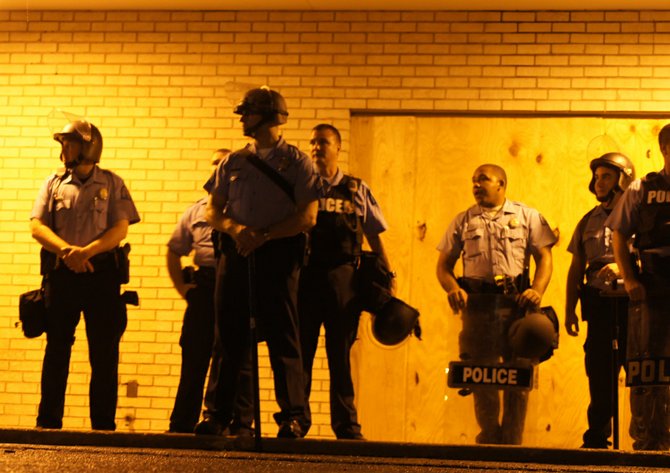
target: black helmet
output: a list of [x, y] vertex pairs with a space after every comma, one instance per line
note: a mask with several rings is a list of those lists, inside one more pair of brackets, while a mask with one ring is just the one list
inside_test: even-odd
[[272, 126], [284, 124], [287, 122], [288, 113], [285, 99], [276, 91], [264, 86], [264, 87], [252, 89], [247, 92], [241, 102], [234, 108], [234, 113], [239, 115], [252, 114], [259, 114], [265, 118], [264, 123], [268, 123]]
[[551, 319], [540, 310], [529, 310], [524, 317], [516, 320], [512, 323], [508, 331], [509, 343], [513, 350], [515, 355], [525, 358], [540, 358], [553, 348], [557, 347], [558, 340], [557, 338], [558, 334], [557, 329]]
[[388, 301], [378, 310], [373, 313], [372, 328], [372, 332], [376, 340], [385, 345], [397, 345], [407, 338], [413, 331], [419, 339], [421, 332], [418, 320], [420, 314], [418, 311], [401, 300], [391, 296]]
[[100, 161], [103, 145], [102, 135], [96, 126], [85, 120], [75, 120], [65, 125], [62, 131], [53, 135], [54, 140], [62, 144], [63, 137], [70, 136], [80, 141], [82, 145], [79, 161], [85, 161], [97, 163]]
[[592, 173], [592, 177], [589, 186], [589, 190], [595, 194], [595, 172], [598, 167], [605, 166], [616, 170], [619, 174], [618, 189], [623, 192], [635, 178], [635, 169], [631, 160], [623, 154], [616, 152], [611, 152], [605, 154], [598, 158], [591, 160], [590, 167]]

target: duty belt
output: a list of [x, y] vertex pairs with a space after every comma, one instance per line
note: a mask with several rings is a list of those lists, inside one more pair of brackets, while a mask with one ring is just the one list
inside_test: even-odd
[[495, 283], [490, 283], [483, 280], [472, 278], [458, 278], [458, 282], [460, 287], [464, 289], [467, 293], [478, 294], [504, 294], [504, 287], [496, 285]]

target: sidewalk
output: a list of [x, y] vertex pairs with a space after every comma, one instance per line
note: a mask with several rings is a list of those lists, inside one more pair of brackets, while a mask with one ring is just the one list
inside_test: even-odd
[[[260, 450], [265, 453], [307, 455], [352, 456], [390, 458], [417, 458], [440, 460], [461, 460], [466, 461], [532, 463], [555, 465], [626, 466], [670, 468], [670, 452], [639, 452], [603, 450], [532, 448], [528, 447], [418, 444], [369, 441], [317, 440], [303, 439], [291, 440], [263, 437]], [[254, 440], [182, 434], [156, 434], [19, 429], [0, 429], [0, 444], [17, 444], [159, 449], [186, 450], [249, 451], [255, 450]]]

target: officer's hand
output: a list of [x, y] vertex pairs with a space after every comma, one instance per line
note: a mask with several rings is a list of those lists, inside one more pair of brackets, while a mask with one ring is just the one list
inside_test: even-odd
[[540, 306], [542, 296], [539, 292], [532, 288], [528, 288], [521, 294], [517, 296], [517, 303], [521, 308], [526, 309], [538, 307]]
[[67, 253], [62, 257], [63, 261], [69, 269], [76, 273], [93, 272], [94, 270], [93, 265], [90, 263], [89, 258], [81, 247], [75, 246], [68, 247]]
[[565, 323], [564, 324], [568, 335], [573, 336], [577, 336], [579, 332], [579, 324], [577, 315], [573, 312], [569, 313], [566, 313]]
[[452, 310], [456, 315], [461, 310], [465, 308], [467, 303], [468, 296], [466, 292], [461, 288], [457, 288], [448, 292], [448, 301]]
[[391, 296], [395, 296], [397, 292], [397, 279], [394, 277], [392, 277], [390, 283], [390, 292]]
[[175, 288], [184, 300], [185, 299], [189, 290], [194, 288], [197, 287], [196, 284], [190, 283], [182, 283], [184, 284], [175, 285]]
[[646, 291], [643, 285], [636, 279], [632, 278], [628, 279], [624, 279], [624, 286], [629, 298], [632, 303], [645, 301], [646, 297]]
[[598, 278], [607, 282], [611, 282], [615, 280], [620, 277], [620, 272], [616, 263], [611, 263], [606, 265], [598, 271], [597, 276]]
[[266, 240], [262, 233], [258, 230], [252, 229], [249, 227], [245, 227], [237, 234], [236, 241], [236, 246], [238, 253], [245, 257], [252, 253], [256, 249], [265, 243]]

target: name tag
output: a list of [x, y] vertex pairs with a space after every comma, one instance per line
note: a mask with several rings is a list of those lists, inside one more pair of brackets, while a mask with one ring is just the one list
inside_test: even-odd
[[450, 362], [449, 365], [447, 382], [448, 386], [454, 388], [492, 386], [502, 388], [511, 388], [532, 389], [534, 367], [529, 363], [524, 362], [516, 363], [510, 363], [491, 365], [485, 365], [467, 362]]

